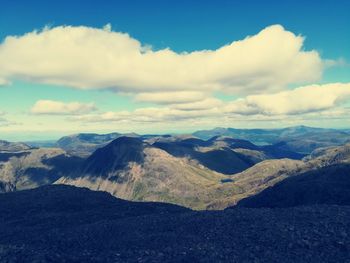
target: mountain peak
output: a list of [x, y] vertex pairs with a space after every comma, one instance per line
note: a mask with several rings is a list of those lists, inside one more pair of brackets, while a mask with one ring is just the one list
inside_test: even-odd
[[81, 167], [81, 172], [85, 174], [98, 175], [102, 175], [107, 176], [108, 173], [112, 171], [124, 169], [131, 162], [142, 163], [144, 159], [144, 153], [145, 143], [138, 138], [132, 137], [127, 137], [123, 136], [116, 139], [111, 142], [105, 146], [96, 150], [84, 163], [82, 169]]

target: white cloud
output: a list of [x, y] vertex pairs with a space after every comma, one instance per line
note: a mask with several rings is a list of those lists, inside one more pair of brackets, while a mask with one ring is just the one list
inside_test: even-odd
[[283, 114], [287, 115], [298, 114], [302, 114], [317, 111], [321, 111], [333, 108], [349, 100], [350, 98], [350, 83], [330, 83], [332, 84], [316, 85], [310, 85], [301, 87], [294, 89], [273, 94], [259, 95], [252, 95], [245, 98], [230, 103], [226, 106], [226, 110], [229, 112], [246, 115], [262, 114], [265, 115], [279, 115]]
[[87, 104], [76, 102], [64, 103], [64, 102], [48, 100], [38, 100], [31, 109], [32, 114], [38, 114], [59, 115], [71, 115], [86, 114], [95, 110], [96, 110], [94, 103], [85, 103]]
[[[324, 65], [317, 51], [304, 51], [303, 44], [304, 38], [287, 31], [280, 25], [269, 26], [257, 34], [229, 44], [214, 50], [204, 50], [187, 53], [177, 53], [169, 49], [155, 51], [126, 34], [112, 31], [109, 24], [102, 29], [86, 27], [61, 26], [32, 32], [21, 36], [8, 36], [0, 46], [0, 78], [9, 81], [13, 79], [21, 79], [41, 83], [64, 85], [82, 89], [103, 89], [108, 88], [116, 91], [135, 94], [139, 94], [136, 99], [142, 101], [148, 101], [160, 103], [186, 102], [186, 96], [174, 95], [174, 92], [197, 92], [204, 93], [196, 100], [203, 100], [203, 94], [208, 94], [214, 91], [229, 92], [236, 94], [254, 94], [282, 90], [288, 83], [310, 82], [319, 79], [322, 73]], [[188, 96], [192, 100], [197, 98]]]
[[172, 108], [180, 110], [188, 111], [201, 110], [205, 110], [214, 108], [218, 107], [223, 106], [224, 103], [220, 100], [215, 98], [209, 98], [205, 99], [190, 103], [185, 103], [172, 105]]
[[4, 78], [0, 77], [0, 86], [3, 86], [11, 84], [10, 83], [10, 81], [9, 81]]
[[196, 102], [196, 101], [204, 99], [208, 95], [202, 92], [194, 91], [180, 91], [176, 92], [162, 92], [144, 93], [140, 93], [135, 96], [136, 101], [145, 102], [151, 102], [161, 104], [172, 104], [183, 103]]
[[21, 123], [8, 120], [8, 119], [1, 117], [0, 118], [0, 127], [7, 127], [21, 125]]
[[88, 122], [127, 122], [131, 123], [154, 122], [179, 122], [185, 120], [191, 121], [196, 120], [206, 120], [215, 123], [220, 123], [221, 120], [240, 121], [250, 121], [254, 122], [263, 121], [274, 121], [290, 119], [298, 120], [336, 118], [340, 119], [345, 117], [348, 118], [349, 109], [345, 106], [350, 99], [350, 83], [331, 83], [332, 84], [302, 86], [293, 90], [271, 94], [248, 96], [244, 99], [240, 99], [230, 102], [225, 102], [218, 99], [210, 98], [197, 102], [176, 104], [165, 107], [154, 107], [140, 108], [133, 111], [107, 112], [100, 114], [91, 114], [80, 116], [74, 116], [70, 120]]
[[158, 107], [148, 107], [146, 108], [140, 108], [133, 111], [107, 112], [99, 114], [91, 114], [79, 116], [74, 116], [68, 119], [74, 121], [78, 121], [94, 123], [99, 122], [134, 122], [141, 123], [168, 122], [177, 122], [177, 121], [194, 119], [203, 118], [209, 118], [212, 116], [217, 116], [220, 112], [217, 108], [207, 109], [193, 110], [189, 111], [185, 110], [180, 110], [168, 107], [156, 108]]
[[4, 118], [0, 117], [0, 123], [4, 123], [8, 121]]

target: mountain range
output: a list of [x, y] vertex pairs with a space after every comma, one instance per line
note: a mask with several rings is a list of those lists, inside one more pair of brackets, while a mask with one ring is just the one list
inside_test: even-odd
[[[247, 140], [226, 135], [216, 135], [206, 140], [190, 135], [145, 135], [112, 133], [107, 135], [89, 134], [80, 134], [63, 137], [55, 143], [55, 148], [39, 148], [25, 144], [4, 142], [0, 146], [0, 192], [6, 192], [37, 187], [48, 184], [66, 184], [109, 192], [117, 197], [129, 200], [167, 202], [195, 209], [224, 209], [250, 197], [256, 197], [273, 187], [278, 187], [279, 182], [284, 183], [288, 178], [298, 176], [308, 172], [321, 173], [329, 166], [345, 165], [350, 162], [349, 144], [317, 148], [308, 155], [301, 151], [296, 151], [288, 142], [275, 139], [273, 144], [258, 145]], [[299, 138], [304, 134], [307, 141], [312, 135], [319, 143], [327, 141], [327, 145], [338, 145], [341, 140], [346, 142], [346, 131], [304, 127], [295, 127], [278, 130], [239, 130], [242, 138], [243, 131], [250, 136], [261, 134], [265, 139], [272, 134], [278, 134], [279, 138]], [[342, 134], [342, 139], [329, 138], [330, 134]], [[236, 129], [216, 129], [216, 131], [234, 131], [238, 133]], [[197, 135], [204, 132], [196, 132]]]
[[341, 145], [350, 142], [350, 131], [346, 130], [328, 129], [303, 126], [296, 126], [280, 129], [245, 129], [223, 128], [217, 128], [210, 130], [205, 130], [194, 132], [193, 135], [199, 138], [208, 139], [214, 136], [229, 136], [234, 138], [245, 139], [257, 144], [272, 144], [284, 142], [286, 147], [290, 150], [302, 153], [309, 154], [317, 148]]
[[[348, 222], [350, 215], [350, 144], [346, 138], [346, 131], [326, 130], [304, 127], [295, 127], [273, 132], [281, 134], [268, 144], [233, 135], [219, 134], [206, 139], [191, 135], [143, 135], [114, 133], [105, 135], [91, 134], [70, 135], [50, 144], [37, 142], [27, 143], [0, 141], [0, 240], [0, 262], [262, 262], [332, 262], [347, 262], [350, 256], [350, 228]], [[270, 130], [260, 130], [265, 141], [272, 134]], [[298, 137], [306, 146], [299, 151], [295, 143]], [[256, 137], [258, 132], [249, 130], [245, 134], [254, 133]], [[337, 133], [342, 134], [343, 138], [337, 138]]]

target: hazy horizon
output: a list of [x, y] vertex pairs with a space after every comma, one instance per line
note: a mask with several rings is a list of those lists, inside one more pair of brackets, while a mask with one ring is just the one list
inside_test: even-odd
[[220, 129], [227, 129], [231, 128], [233, 129], [252, 130], [256, 129], [267, 130], [275, 130], [291, 128], [299, 127], [316, 128], [325, 129], [329, 129], [349, 131], [350, 127], [337, 128], [329, 127], [320, 127], [304, 125], [295, 125], [297, 126], [273, 127], [214, 127], [210, 127], [202, 129], [182, 131], [156, 132], [158, 131], [143, 132], [127, 131], [113, 130], [101, 131], [97, 130], [93, 131], [86, 131], [66, 132], [62, 131], [54, 134], [50, 133], [40, 132], [33, 133], [27, 132], [12, 134], [3, 134], [1, 140], [5, 140], [13, 142], [25, 142], [56, 141], [64, 136], [68, 136], [78, 134], [90, 134], [88, 133], [97, 134], [107, 134], [111, 133], [130, 134], [134, 133], [140, 135], [190, 135], [198, 131]]

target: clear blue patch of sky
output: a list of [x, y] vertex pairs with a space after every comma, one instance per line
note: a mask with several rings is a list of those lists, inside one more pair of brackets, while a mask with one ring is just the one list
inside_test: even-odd
[[119, 111], [126, 110], [131, 111], [139, 107], [144, 107], [151, 106], [153, 104], [136, 102], [132, 97], [118, 94], [107, 90], [102, 91], [100, 90], [84, 90], [84, 92], [78, 89], [75, 89], [62, 86], [49, 85], [34, 83], [19, 81], [15, 81], [9, 86], [4, 86], [0, 88], [0, 93], [1, 109], [6, 109], [7, 112], [11, 113], [28, 112], [37, 100], [53, 100], [67, 102], [77, 101], [83, 103], [87, 103], [94, 102], [99, 110], [104, 111]]
[[305, 45], [307, 49], [317, 49], [325, 58], [335, 58], [342, 57], [350, 59], [350, 0], [311, 0], [307, 1], [295, 0], [264, 0], [218, 0], [214, 1], [202, 0], [179, 0], [175, 1], [167, 0], [127, 0], [74, 1], [68, 0], [53, 1], [35, 0], [2, 0], [0, 11], [0, 40], [8, 35], [21, 34], [40, 28], [48, 24], [53, 26], [62, 25], [82, 25], [100, 27], [110, 22], [114, 30], [126, 32], [143, 42], [150, 44], [157, 49], [169, 47], [177, 51], [189, 51], [203, 49], [215, 49], [234, 40], [238, 40], [258, 32], [265, 27], [272, 24], [282, 24], [287, 29], [307, 37]]

